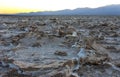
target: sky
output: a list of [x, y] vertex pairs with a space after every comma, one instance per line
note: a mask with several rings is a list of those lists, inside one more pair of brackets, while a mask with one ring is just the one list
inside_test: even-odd
[[120, 4], [120, 0], [0, 0], [0, 14], [7, 14], [22, 13], [30, 12], [45, 11], [53, 11], [67, 9], [72, 9], [70, 10], [77, 8], [81, 8], [86, 7], [95, 8], [108, 5], [115, 4]]

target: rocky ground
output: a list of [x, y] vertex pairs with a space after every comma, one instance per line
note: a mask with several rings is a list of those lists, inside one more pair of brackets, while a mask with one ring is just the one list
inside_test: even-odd
[[0, 77], [120, 77], [120, 23], [120, 17], [118, 16], [30, 16], [32, 17], [26, 16], [27, 17], [19, 16], [0, 16]]

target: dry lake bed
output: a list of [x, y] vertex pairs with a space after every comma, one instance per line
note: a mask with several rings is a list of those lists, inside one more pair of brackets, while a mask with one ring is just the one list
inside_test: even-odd
[[0, 16], [0, 77], [120, 77], [120, 16]]

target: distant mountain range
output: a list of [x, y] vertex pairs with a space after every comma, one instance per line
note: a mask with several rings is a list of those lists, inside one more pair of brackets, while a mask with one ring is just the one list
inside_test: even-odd
[[66, 9], [66, 10], [52, 11], [36, 12], [24, 13], [20, 13], [16, 15], [120, 15], [120, 4], [117, 5], [110, 5], [97, 8], [79, 8], [72, 10]]

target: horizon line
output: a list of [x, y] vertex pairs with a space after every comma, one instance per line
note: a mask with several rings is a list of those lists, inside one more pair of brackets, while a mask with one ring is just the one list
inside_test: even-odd
[[72, 9], [68, 9], [56, 10], [46, 10], [42, 11], [38, 10], [40, 11], [35, 11], [25, 12], [13, 13], [0, 13], [0, 15], [11, 15], [22, 14], [26, 13], [24, 14], [30, 13], [43, 12], [53, 12], [65, 10], [72, 10], [70, 11], [77, 9], [81, 8], [80, 9], [86, 8], [93, 9], [104, 7], [109, 6], [120, 5], [120, 4], [111, 4], [103, 6], [93, 8], [89, 7], [81, 7], [83, 8], [79, 7]]

